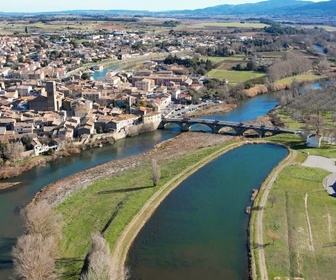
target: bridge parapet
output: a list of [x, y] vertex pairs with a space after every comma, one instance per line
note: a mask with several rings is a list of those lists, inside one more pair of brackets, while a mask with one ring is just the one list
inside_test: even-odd
[[245, 132], [249, 130], [253, 130], [261, 137], [265, 137], [267, 133], [271, 135], [282, 133], [298, 134], [302, 132], [300, 131], [284, 129], [281, 129], [277, 127], [267, 127], [265, 126], [245, 124], [240, 122], [233, 122], [213, 120], [206, 119], [192, 118], [171, 118], [169, 119], [162, 119], [160, 126], [160, 128], [165, 128], [166, 125], [171, 124], [176, 124], [180, 126], [182, 132], [190, 131], [191, 126], [195, 124], [202, 124], [208, 126], [211, 130], [213, 134], [218, 134], [222, 128], [226, 128], [225, 127], [233, 129], [236, 133], [236, 135], [242, 136]]

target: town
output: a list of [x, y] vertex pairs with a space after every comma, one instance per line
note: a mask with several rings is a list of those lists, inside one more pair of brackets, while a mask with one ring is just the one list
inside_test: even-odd
[[[99, 275], [94, 279], [128, 279], [129, 273], [136, 279], [311, 279], [332, 279], [335, 228], [333, 223], [335, 210], [336, 104], [336, 28], [330, 16], [313, 18], [284, 16], [281, 20], [264, 16], [215, 16], [201, 14], [185, 16], [178, 13], [174, 16], [135, 11], [124, 14], [87, 11], [44, 14], [0, 14], [0, 176], [1, 224], [0, 247], [5, 249], [0, 258], [0, 278], [18, 276], [30, 279], [91, 279], [92, 274]], [[177, 216], [155, 218], [167, 203]], [[158, 251], [147, 258], [145, 251], [151, 246], [156, 250], [167, 250], [167, 255]], [[34, 276], [41, 266], [44, 276]], [[166, 234], [171, 239], [159, 244]], [[38, 255], [36, 261], [29, 253]]]
[[[69, 27], [62, 33], [40, 32], [21, 23], [21, 35], [17, 30], [10, 35], [3, 35], [0, 39], [1, 88], [0, 95], [0, 140], [3, 146], [9, 143], [16, 146], [15, 150], [25, 153], [16, 153], [15, 157], [22, 155], [26, 157], [48, 152], [50, 147], [56, 148], [95, 142], [97, 139], [110, 138], [115, 140], [148, 131], [155, 130], [164, 116], [183, 116], [189, 112], [209, 104], [202, 101], [215, 103], [232, 102], [251, 96], [243, 90], [253, 88], [255, 84], [259, 84], [258, 78], [269, 68], [269, 79], [277, 80], [293, 74], [280, 74], [269, 66], [280, 60], [275, 56], [261, 56], [254, 53], [264, 51], [284, 51], [299, 47], [307, 49], [314, 53], [311, 41], [304, 43], [295, 38], [292, 45], [285, 44], [286, 38], [269, 36], [264, 32], [255, 32], [254, 28], [249, 28], [244, 32], [238, 30], [221, 32], [211, 30], [193, 31], [173, 30], [180, 22], [171, 20], [161, 22], [161, 26], [168, 27], [165, 32], [141, 31], [134, 29], [108, 29], [109, 25], [91, 31], [73, 30]], [[255, 81], [238, 82], [223, 78], [222, 82], [228, 93], [209, 96], [207, 89], [211, 88], [211, 78], [208, 74], [216, 65], [216, 60], [210, 60], [211, 56], [223, 56], [232, 57], [238, 55], [240, 64], [229, 62], [233, 69], [242, 73], [246, 70], [254, 70]], [[301, 68], [295, 74], [304, 73], [312, 69], [312, 63], [305, 57], [299, 57]], [[316, 63], [319, 74], [330, 67], [325, 61], [318, 58]], [[91, 77], [104, 70], [109, 69], [102, 78], [96, 80]], [[10, 21], [4, 21], [3, 31], [16, 25]], [[195, 104], [188, 110], [176, 111], [189, 104]], [[259, 92], [265, 92], [264, 86]], [[331, 47], [329, 55], [333, 54]], [[250, 36], [252, 29], [254, 36]]]

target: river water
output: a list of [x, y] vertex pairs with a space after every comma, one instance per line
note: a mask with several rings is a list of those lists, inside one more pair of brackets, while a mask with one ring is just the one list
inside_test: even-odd
[[22, 222], [19, 215], [20, 209], [29, 202], [40, 189], [53, 182], [86, 169], [114, 160], [123, 158], [147, 151], [153, 148], [156, 144], [173, 137], [176, 136], [177, 132], [169, 131], [156, 131], [136, 137], [123, 139], [118, 141], [112, 146], [91, 149], [83, 152], [80, 154], [56, 160], [44, 166], [39, 166], [30, 170], [15, 178], [5, 181], [10, 182], [21, 182], [19, 185], [6, 191], [0, 192], [0, 279], [7, 279], [11, 274], [11, 270], [12, 266], [10, 254], [12, 246], [16, 243], [16, 238], [23, 233]]
[[131, 279], [158, 279], [162, 280], [207, 279], [228, 279], [232, 280], [248, 279], [247, 231], [249, 217], [245, 212], [245, 208], [251, 204], [250, 199], [253, 188], [258, 188], [276, 164], [286, 157], [288, 152], [285, 148], [268, 144], [246, 145], [230, 151], [207, 165], [188, 178], [169, 194], [140, 232], [131, 247], [128, 256], [127, 265], [131, 271]]
[[[18, 186], [0, 193], [0, 279], [7, 279], [11, 274], [12, 263], [11, 262], [10, 252], [12, 247], [16, 242], [16, 238], [23, 233], [22, 222], [19, 216], [19, 209], [27, 203], [33, 198], [37, 191], [46, 185], [65, 177], [94, 166], [110, 161], [141, 153], [150, 149], [160, 142], [175, 136], [179, 132], [169, 131], [157, 131], [146, 134], [133, 138], [118, 140], [114, 146], [92, 149], [77, 155], [60, 159], [45, 166], [40, 166], [24, 173], [20, 176], [7, 181], [12, 182], [21, 182]], [[241, 121], [250, 120], [264, 115], [276, 105], [278, 99], [277, 95], [271, 94], [267, 94], [244, 101], [236, 109], [224, 116], [210, 116], [218, 118], [229, 116], [231, 121]], [[244, 157], [240, 160], [244, 161]]]

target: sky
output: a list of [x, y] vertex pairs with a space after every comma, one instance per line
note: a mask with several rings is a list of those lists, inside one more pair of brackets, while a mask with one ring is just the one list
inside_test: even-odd
[[[34, 12], [53, 11], [76, 10], [86, 10], [90, 9], [95, 10], [112, 10], [116, 9], [135, 10], [161, 11], [170, 10], [193, 9], [208, 7], [225, 4], [236, 4], [260, 2], [263, 0], [0, 0], [0, 12]], [[318, 2], [322, 0], [313, 0], [313, 2]]]

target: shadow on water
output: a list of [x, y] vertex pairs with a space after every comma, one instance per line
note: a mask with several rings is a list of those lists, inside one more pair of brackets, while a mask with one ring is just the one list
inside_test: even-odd
[[4, 238], [3, 242], [0, 246], [0, 271], [4, 269], [11, 269], [12, 267], [12, 262], [10, 254], [4, 254], [4, 252], [11, 252], [12, 248], [16, 243], [16, 238]]
[[124, 193], [136, 191], [146, 189], [152, 188], [155, 186], [145, 186], [143, 187], [128, 188], [122, 189], [110, 190], [106, 190], [98, 192], [97, 191], [97, 195], [111, 194], [116, 193]]

